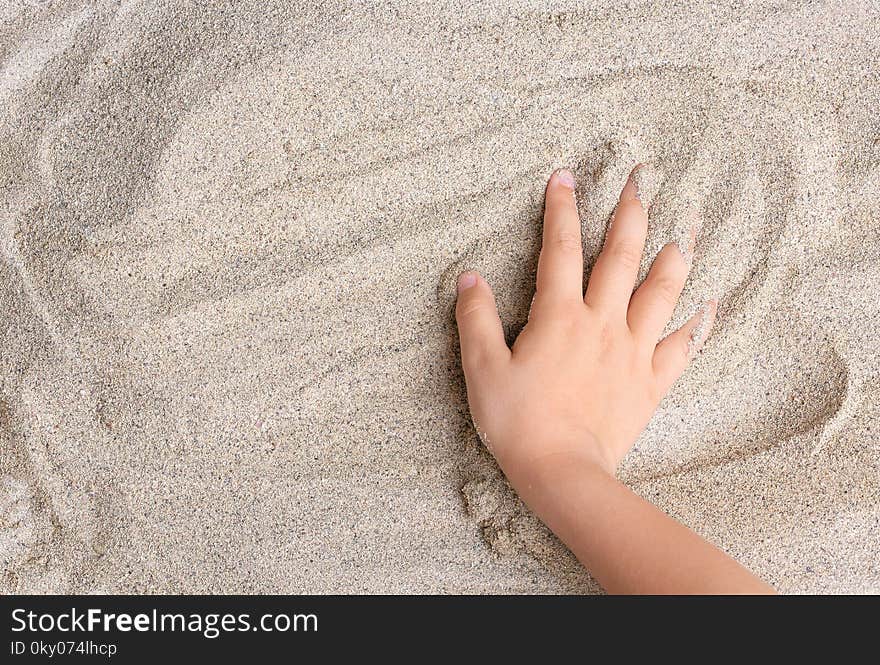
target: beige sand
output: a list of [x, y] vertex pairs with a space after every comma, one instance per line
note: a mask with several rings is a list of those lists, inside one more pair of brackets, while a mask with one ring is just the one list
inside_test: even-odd
[[650, 251], [684, 236], [689, 218], [701, 222], [691, 278], [675, 319], [680, 323], [708, 297], [719, 297], [719, 321], [706, 348], [662, 406], [620, 471], [626, 482], [786, 591], [880, 592], [880, 314], [880, 79], [880, 6], [865, 0], [724, 8], [723, 3], [519, 2], [338, 4], [271, 2], [96, 2], [7, 2], [0, 9], [0, 319], [0, 519], [3, 592], [595, 591], [596, 585], [513, 497], [472, 429], [466, 407], [451, 313], [454, 276], [465, 267], [482, 270], [494, 285], [511, 338], [525, 321], [533, 282], [544, 179], [563, 164], [576, 170], [587, 255], [595, 256], [614, 200], [632, 165], [652, 162]]

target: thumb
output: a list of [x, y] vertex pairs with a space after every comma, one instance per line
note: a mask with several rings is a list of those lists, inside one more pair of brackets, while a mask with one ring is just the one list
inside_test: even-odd
[[470, 380], [479, 373], [497, 365], [510, 357], [510, 352], [505, 341], [501, 321], [498, 315], [493, 293], [487, 282], [477, 272], [465, 272], [459, 276], [457, 284], [458, 296], [456, 306], [456, 316], [460, 340], [462, 363], [466, 378]]

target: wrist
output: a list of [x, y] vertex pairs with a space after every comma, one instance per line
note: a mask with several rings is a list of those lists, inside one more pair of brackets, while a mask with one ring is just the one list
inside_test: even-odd
[[498, 459], [499, 464], [513, 487], [520, 493], [527, 489], [531, 492], [540, 491], [549, 483], [555, 483], [561, 476], [567, 476], [572, 472], [586, 476], [598, 474], [614, 478], [616, 474], [616, 463], [604, 454], [592, 435], [589, 442], [581, 441], [575, 446], [561, 446], [557, 445], [550, 449], [543, 445], [540, 453], [511, 455], [505, 459]]

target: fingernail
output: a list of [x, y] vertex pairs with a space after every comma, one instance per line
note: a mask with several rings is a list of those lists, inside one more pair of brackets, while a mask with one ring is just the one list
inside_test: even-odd
[[477, 281], [477, 277], [475, 273], [471, 272], [465, 272], [458, 277], [457, 284], [457, 292], [460, 293], [474, 286]]
[[574, 176], [570, 170], [564, 169], [560, 169], [556, 171], [556, 176], [558, 183], [573, 190], [574, 190], [576, 185], [575, 181]]
[[688, 355], [691, 360], [701, 352], [704, 344], [708, 337], [713, 319], [713, 313], [717, 311], [718, 299], [712, 299], [707, 301], [702, 305], [699, 313], [700, 318], [697, 324], [691, 332], [688, 347]]

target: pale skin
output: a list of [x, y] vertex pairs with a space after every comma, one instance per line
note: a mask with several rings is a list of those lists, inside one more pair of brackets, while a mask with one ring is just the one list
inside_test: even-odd
[[706, 339], [718, 305], [712, 299], [680, 329], [660, 340], [688, 276], [695, 232], [687, 249], [669, 243], [656, 257], [645, 281], [634, 290], [649, 222], [631, 175], [621, 193], [614, 217], [584, 294], [581, 226], [573, 194], [576, 182], [568, 170], [557, 171], [550, 178], [546, 191], [542, 249], [539, 260], [535, 295], [528, 322], [511, 349], [507, 346], [489, 283], [473, 271], [459, 276], [456, 315], [470, 408], [476, 427], [515, 490], [527, 504], [570, 549], [609, 593], [678, 594], [773, 593], [773, 589], [716, 547], [639, 496], [616, 479], [616, 469], [664, 397]]

